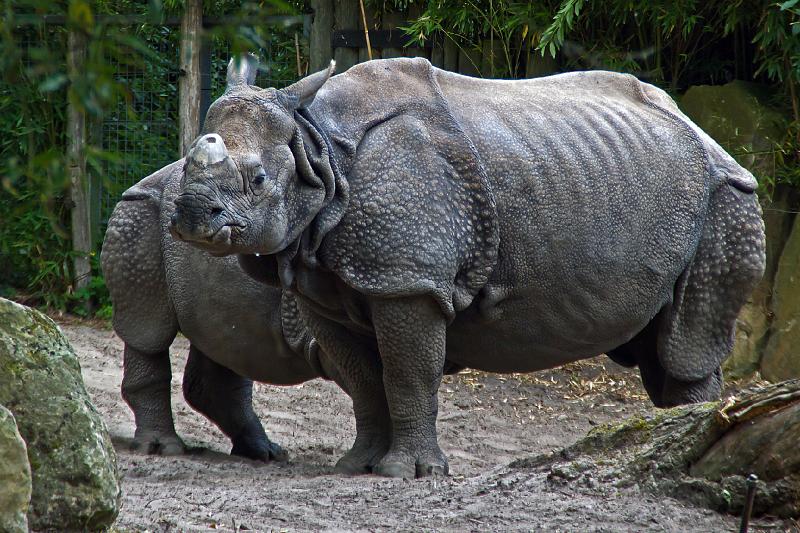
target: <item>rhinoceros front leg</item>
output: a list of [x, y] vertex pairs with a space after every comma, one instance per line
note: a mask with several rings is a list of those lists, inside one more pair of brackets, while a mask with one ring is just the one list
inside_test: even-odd
[[252, 407], [253, 381], [243, 377], [210, 359], [192, 344], [184, 373], [183, 387], [184, 397], [190, 405], [211, 420], [231, 439], [232, 445], [231, 454], [263, 461], [287, 459], [287, 454], [279, 445], [269, 440], [258, 417]]
[[446, 321], [439, 306], [428, 296], [393, 299], [373, 299], [372, 304], [373, 320], [384, 370], [383, 377], [392, 423], [392, 441], [390, 449], [373, 471], [379, 475], [409, 478], [448, 474], [448, 460], [438, 445], [436, 427], [438, 408], [438, 390], [444, 369]]
[[301, 304], [298, 308], [302, 316], [324, 353], [323, 365], [333, 367], [325, 372], [351, 397], [356, 424], [356, 437], [350, 450], [337, 461], [335, 468], [336, 472], [350, 475], [370, 473], [389, 448], [391, 437], [390, 417], [383, 386], [382, 367], [374, 340], [354, 333], [340, 324], [317, 314]]
[[149, 454], [174, 455], [185, 453], [186, 447], [175, 431], [171, 407], [170, 389], [171, 373], [169, 354], [168, 350], [152, 353], [147, 353], [136, 349], [126, 343], [124, 351], [124, 370], [121, 390], [123, 398], [134, 413], [136, 428], [131, 448]]

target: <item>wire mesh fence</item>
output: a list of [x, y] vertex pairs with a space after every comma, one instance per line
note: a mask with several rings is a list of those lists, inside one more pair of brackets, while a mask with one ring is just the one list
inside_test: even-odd
[[124, 63], [112, 63], [117, 79], [126, 89], [126, 98], [118, 101], [116, 108], [104, 114], [100, 127], [99, 147], [114, 157], [105, 164], [104, 175], [97, 180], [96, 213], [101, 224], [105, 224], [122, 192], [146, 176], [178, 158], [178, 71], [179, 37], [177, 29], [164, 26], [153, 29], [153, 37], [147, 40], [159, 59], [138, 64]]
[[[134, 68], [128, 65], [117, 65], [117, 77], [129, 90], [129, 100], [120, 101], [116, 109], [104, 116], [102, 123], [101, 149], [117, 155], [118, 162], [108, 164], [106, 175], [99, 181], [98, 219], [104, 226], [123, 191], [151, 173], [178, 159], [178, 132], [179, 28], [166, 26], [161, 28], [153, 44], [160, 60], [147, 63], [143, 68]], [[280, 88], [298, 80], [292, 29], [276, 28], [262, 46], [253, 50], [261, 60], [256, 86]], [[231, 56], [231, 46], [226, 39], [211, 35], [203, 45], [210, 46], [210, 72], [212, 101], [224, 93], [227, 64]]]

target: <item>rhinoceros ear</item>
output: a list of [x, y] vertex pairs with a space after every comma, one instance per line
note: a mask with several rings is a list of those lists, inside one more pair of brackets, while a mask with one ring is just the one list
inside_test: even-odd
[[311, 104], [317, 92], [324, 84], [335, 72], [335, 61], [331, 60], [330, 64], [327, 69], [315, 73], [302, 79], [291, 85], [285, 88], [281, 91], [287, 98], [291, 106], [297, 108], [305, 107]]
[[226, 92], [254, 84], [257, 75], [259, 60], [253, 53], [247, 53], [231, 59], [228, 65], [227, 74], [227, 81]]

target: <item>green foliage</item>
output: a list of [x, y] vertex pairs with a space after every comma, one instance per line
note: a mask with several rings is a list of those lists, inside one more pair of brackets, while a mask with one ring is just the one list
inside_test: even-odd
[[550, 2], [537, 3], [502, 0], [468, 0], [462, 3], [451, 0], [432, 0], [426, 3], [424, 12], [403, 29], [417, 44], [438, 35], [453, 41], [461, 50], [484, 54], [488, 51], [491, 55], [488, 69], [477, 63], [473, 65], [484, 77], [522, 77], [525, 73], [525, 60], [532, 45], [538, 42], [542, 33], [550, 23]]
[[[110, 304], [95, 255], [92, 259], [92, 275], [86, 287], [76, 291], [72, 283], [74, 254], [70, 239], [70, 205], [66, 126], [67, 102], [86, 113], [89, 144], [84, 147], [87, 169], [97, 186], [100, 182], [113, 200], [121, 190], [177, 157], [177, 72], [178, 28], [161, 25], [166, 17], [179, 16], [184, 8], [181, 0], [150, 0], [146, 3], [130, 0], [4, 0], [0, 20], [0, 263], [0, 292], [36, 304], [86, 314], [110, 315]], [[223, 58], [216, 60], [214, 75], [223, 77], [228, 55], [259, 48], [281, 61], [271, 61], [267, 80], [283, 85], [297, 78], [293, 28], [277, 29], [264, 18], [275, 14], [295, 14], [302, 2], [224, 0], [203, 2], [207, 17], [224, 17], [231, 23], [215, 27], [208, 32]], [[67, 34], [71, 29], [84, 37], [87, 51], [83, 68], [73, 80], [69, 79], [66, 62]], [[64, 15], [67, 25], [44, 24], [41, 15]], [[139, 19], [121, 23], [103, 15], [135, 16]]]

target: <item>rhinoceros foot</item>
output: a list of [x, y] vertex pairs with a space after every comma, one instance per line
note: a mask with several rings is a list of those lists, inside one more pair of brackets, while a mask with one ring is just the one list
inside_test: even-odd
[[447, 476], [449, 472], [449, 466], [446, 458], [437, 445], [435, 449], [427, 450], [416, 453], [401, 452], [393, 450], [387, 453], [373, 471], [375, 474], [387, 477], [410, 479], [434, 476]]
[[238, 456], [265, 462], [276, 461], [283, 462], [288, 461], [288, 453], [279, 445], [267, 439], [239, 438], [233, 440], [233, 446], [230, 453], [234, 456]]
[[350, 475], [358, 475], [371, 473], [389, 448], [390, 438], [387, 431], [377, 431], [371, 434], [365, 432], [359, 433], [351, 449], [343, 456], [338, 460], [334, 468], [335, 473]]
[[191, 451], [177, 434], [163, 434], [153, 431], [141, 432], [137, 431], [136, 435], [130, 444], [130, 449], [135, 452], [151, 455], [156, 455], [171, 456], [187, 454]]

